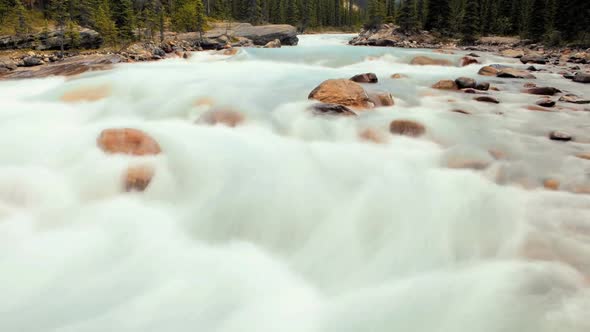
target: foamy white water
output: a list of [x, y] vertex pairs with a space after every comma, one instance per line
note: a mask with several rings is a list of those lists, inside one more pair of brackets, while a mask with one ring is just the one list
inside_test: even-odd
[[[350, 47], [345, 45], [348, 35], [301, 36], [301, 46], [278, 49], [244, 49], [233, 57], [198, 52], [189, 60], [172, 59], [155, 63], [122, 65], [113, 70], [87, 74], [80, 77], [0, 82], [0, 271], [0, 331], [84, 332], [88, 331], [351, 332], [409, 331], [414, 332], [582, 332], [590, 329], [590, 196], [568, 192], [589, 183], [590, 161], [574, 157], [576, 153], [589, 152], [588, 112], [567, 110], [551, 113], [527, 111], [538, 97], [518, 93], [524, 81], [477, 77], [479, 66], [441, 67], [407, 65], [413, 56], [427, 54], [456, 61], [463, 55], [440, 55], [426, 50]], [[311, 104], [306, 94], [326, 78], [344, 78], [367, 71], [375, 72], [381, 81], [374, 89], [391, 91], [397, 105], [362, 113], [358, 119], [317, 117], [304, 110]], [[103, 128], [136, 127], [152, 135], [162, 147], [162, 155], [146, 157], [104, 154], [95, 143]], [[501, 105], [472, 102], [473, 95], [431, 90], [428, 86], [440, 79], [468, 76], [501, 87]], [[246, 115], [246, 124], [233, 128], [195, 124], [195, 120], [211, 107], [230, 107]], [[120, 179], [129, 165], [149, 165], [155, 168], [155, 178], [144, 193], [124, 193]], [[418, 120], [428, 128], [426, 138], [414, 139], [388, 134], [389, 121], [400, 118]], [[590, 97], [589, 88], [548, 73], [539, 73], [536, 81]], [[63, 94], [81, 89], [107, 90], [107, 97], [94, 102], [62, 102]], [[492, 162], [486, 171], [454, 170], [444, 167], [447, 160], [460, 157]], [[576, 142], [558, 143], [546, 139], [548, 130], [564, 130], [576, 136]], [[369, 127], [384, 138], [385, 145], [363, 141], [358, 134]], [[560, 179], [564, 190], [555, 192], [538, 189], [546, 177]], [[499, 175], [532, 188], [496, 184]], [[505, 63], [510, 60], [482, 54], [482, 63]], [[489, 149], [502, 151], [507, 157], [496, 161], [488, 154]], [[409, 79], [390, 80], [392, 73], [408, 74]], [[471, 116], [450, 112], [456, 108], [470, 110]]]

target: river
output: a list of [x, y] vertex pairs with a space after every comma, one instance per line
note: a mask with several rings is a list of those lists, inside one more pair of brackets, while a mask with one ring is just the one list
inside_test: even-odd
[[[554, 113], [525, 110], [540, 97], [520, 93], [524, 80], [477, 76], [481, 64], [463, 67], [413, 66], [408, 63], [417, 54], [458, 61], [465, 54], [436, 54], [429, 50], [346, 46], [349, 35], [301, 35], [300, 46], [275, 49], [242, 49], [234, 57], [211, 52], [196, 53], [190, 58], [120, 65], [116, 69], [77, 76], [0, 82], [0, 242], [0, 331], [13, 332], [189, 332], [402, 332], [588, 332], [590, 326], [590, 195], [572, 193], [590, 184], [590, 161], [574, 156], [590, 151], [589, 114], [578, 105]], [[396, 105], [363, 112], [357, 118], [321, 117], [308, 112], [307, 94], [322, 81], [371, 71], [381, 79], [373, 88], [393, 93]], [[104, 128], [137, 127], [157, 139], [163, 153], [153, 156], [108, 155], [97, 147], [96, 138]], [[434, 82], [466, 75], [501, 88], [492, 92], [502, 103], [493, 105], [472, 100], [475, 95], [430, 89]], [[127, 167], [138, 164], [151, 166], [156, 174], [145, 192], [121, 191], [121, 177]], [[212, 107], [230, 108], [244, 114], [245, 122], [235, 128], [194, 123]], [[389, 134], [389, 123], [395, 119], [410, 119], [424, 124], [427, 134], [419, 139]], [[590, 97], [589, 88], [547, 72], [537, 72], [537, 82]], [[484, 162], [490, 165], [483, 170], [448, 168], [456, 160]], [[517, 65], [517, 61], [480, 52], [479, 62]], [[573, 142], [558, 142], [547, 139], [550, 130], [563, 130], [576, 137]], [[560, 191], [544, 190], [542, 183], [547, 178], [558, 179]], [[370, 129], [379, 143], [363, 140], [358, 134]], [[93, 90], [90, 102], [74, 97]], [[404, 79], [389, 78], [395, 72], [409, 76]], [[467, 110], [471, 115], [459, 114], [452, 109]]]

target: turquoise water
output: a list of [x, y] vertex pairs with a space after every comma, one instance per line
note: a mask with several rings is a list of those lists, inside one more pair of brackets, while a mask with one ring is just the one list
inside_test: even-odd
[[[441, 55], [430, 51], [346, 46], [349, 35], [302, 36], [300, 46], [277, 49], [242, 49], [235, 57], [201, 51], [188, 60], [174, 59], [153, 63], [121, 65], [110, 71], [91, 73], [80, 77], [0, 82], [0, 141], [0, 290], [0, 331], [132, 331], [383, 332], [387, 331], [578, 332], [589, 331], [590, 289], [590, 196], [570, 193], [577, 186], [588, 184], [589, 162], [573, 156], [588, 150], [587, 112], [567, 110], [548, 114], [526, 110], [538, 97], [520, 94], [523, 81], [477, 77], [479, 65], [464, 67], [411, 66], [408, 61], [418, 54], [458, 61], [463, 54]], [[363, 112], [357, 119], [316, 117], [308, 112], [307, 94], [324, 79], [345, 78], [367, 71], [376, 72], [381, 82], [366, 89], [391, 92], [396, 105]], [[103, 128], [130, 127], [145, 131], [160, 142], [161, 155], [138, 157], [104, 154], [95, 143]], [[473, 95], [429, 89], [437, 80], [468, 76], [497, 85], [502, 92], [490, 92], [502, 102], [494, 106], [473, 101]], [[124, 193], [120, 182], [128, 166], [147, 165], [156, 171], [146, 192]], [[236, 128], [195, 124], [200, 115], [214, 108], [230, 108], [244, 115], [246, 121]], [[418, 139], [390, 135], [387, 128], [393, 119], [413, 119], [427, 126], [426, 136]], [[542, 72], [536, 80], [589, 97], [588, 88]], [[476, 160], [491, 164], [486, 170], [450, 169], [445, 165], [454, 160]], [[576, 142], [561, 144], [546, 139], [548, 130], [562, 129], [576, 135]], [[546, 177], [560, 179], [564, 190], [555, 192], [540, 189]], [[481, 62], [517, 65], [515, 61], [482, 53]], [[98, 91], [97, 101], [72, 100], [64, 97], [76, 91], [78, 96]], [[359, 135], [370, 128], [383, 144], [364, 141]], [[487, 150], [501, 150], [506, 157], [496, 161]], [[390, 79], [393, 73], [407, 74], [408, 79]], [[472, 115], [455, 114], [451, 109], [467, 109]]]

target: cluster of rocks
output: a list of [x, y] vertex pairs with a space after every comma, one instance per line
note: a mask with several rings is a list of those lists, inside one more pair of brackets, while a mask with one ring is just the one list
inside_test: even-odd
[[99, 33], [93, 30], [84, 28], [80, 28], [79, 34], [79, 38], [77, 45], [73, 45], [71, 38], [63, 38], [63, 33], [57, 30], [39, 33], [19, 35], [0, 36], [0, 50], [4, 50], [27, 49], [40, 51], [47, 50], [61, 50], [63, 45], [63, 49], [67, 50], [75, 48], [86, 49], [99, 49], [103, 44], [103, 38]]
[[[25, 53], [12, 52], [9, 56], [0, 57], [0, 78], [19, 78], [42, 77], [53, 75], [72, 75], [89, 70], [104, 69], [115, 63], [124, 62], [147, 61], [153, 61], [171, 57], [189, 58], [190, 52], [206, 50], [227, 50], [222, 53], [230, 56], [236, 53], [235, 47], [255, 47], [278, 48], [284, 45], [297, 45], [298, 41], [296, 28], [289, 25], [275, 25], [255, 26], [245, 23], [237, 23], [230, 26], [218, 23], [205, 33], [167, 33], [163, 42], [138, 42], [128, 45], [117, 51], [102, 50], [88, 50], [77, 52], [70, 50], [74, 46], [67, 40], [63, 41], [65, 52], [59, 52], [49, 53], [53, 50], [61, 50], [61, 34], [56, 31], [39, 34], [0, 37], [0, 50], [7, 49], [36, 49]], [[104, 40], [97, 32], [89, 29], [81, 29], [79, 48], [84, 49], [96, 49], [102, 46]], [[48, 67], [44, 69], [19, 67], [37, 67], [39, 66]], [[83, 69], [84, 64], [89, 66], [87, 70]]]
[[430, 48], [455, 47], [456, 44], [444, 44], [433, 35], [427, 31], [422, 31], [411, 34], [407, 34], [401, 31], [399, 26], [391, 24], [381, 24], [378, 28], [372, 29], [362, 29], [358, 36], [349, 41], [349, 45], [362, 46], [402, 47], [405, 48]]

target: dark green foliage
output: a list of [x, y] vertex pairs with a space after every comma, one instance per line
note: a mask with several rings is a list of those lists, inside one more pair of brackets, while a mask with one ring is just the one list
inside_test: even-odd
[[480, 30], [479, 9], [479, 5], [477, 0], [467, 0], [465, 8], [465, 12], [463, 17], [462, 26], [462, 31], [461, 31], [463, 35], [462, 39], [463, 43], [470, 44], [474, 42]]
[[399, 17], [398, 21], [401, 31], [407, 33], [411, 33], [417, 31], [417, 23], [416, 16], [415, 5], [413, 0], [404, 0], [401, 4]]
[[441, 32], [445, 32], [449, 30], [448, 28], [450, 21], [450, 7], [449, 0], [429, 0], [428, 5], [428, 13], [426, 21], [424, 27], [428, 30], [432, 30]]
[[369, 0], [368, 2], [367, 9], [368, 21], [366, 25], [367, 28], [372, 29], [376, 28], [383, 23], [387, 15], [385, 1], [383, 0]]

